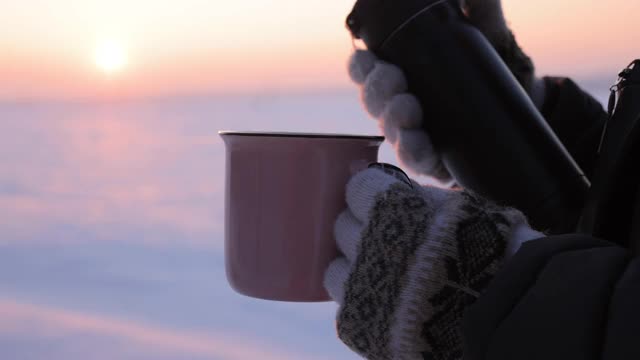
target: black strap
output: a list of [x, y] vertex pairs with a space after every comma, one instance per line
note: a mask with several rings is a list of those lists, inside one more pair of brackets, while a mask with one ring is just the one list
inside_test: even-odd
[[613, 94], [610, 103], [610, 114], [601, 143], [591, 189], [586, 202], [580, 224], [579, 231], [632, 248], [640, 247], [640, 230], [635, 223], [640, 217], [640, 202], [636, 199], [640, 189], [640, 172], [638, 168], [640, 161], [640, 60], [636, 60], [627, 68], [620, 73], [620, 79], [612, 89]]

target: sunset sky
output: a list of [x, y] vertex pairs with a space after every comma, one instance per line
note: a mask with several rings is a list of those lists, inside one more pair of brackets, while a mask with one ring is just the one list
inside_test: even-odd
[[[163, 94], [186, 94], [206, 92], [236, 92], [345, 87], [349, 85], [343, 66], [351, 49], [351, 42], [342, 22], [353, 4], [354, 0], [257, 0], [235, 1], [207, 0], [156, 1], [146, 0], [33, 0], [11, 1], [0, 1], [0, 78], [3, 84], [0, 90], [0, 98], [90, 97], [103, 95], [140, 96]], [[541, 73], [567, 74], [585, 78], [611, 74], [639, 55], [633, 42], [640, 30], [637, 15], [640, 11], [640, 2], [633, 0], [567, 0], [560, 2], [553, 0], [524, 1], [520, 0], [504, 0], [505, 11], [520, 41], [537, 62]]]

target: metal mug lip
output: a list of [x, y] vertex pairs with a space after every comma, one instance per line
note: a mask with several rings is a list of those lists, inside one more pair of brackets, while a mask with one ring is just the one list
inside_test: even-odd
[[340, 134], [322, 133], [292, 132], [282, 132], [260, 131], [239, 131], [223, 130], [217, 132], [221, 136], [239, 136], [262, 137], [277, 137], [300, 138], [329, 139], [344, 139], [367, 140], [372, 140], [381, 142], [385, 140], [385, 136], [373, 135]]
[[376, 168], [390, 175], [394, 176], [408, 185], [413, 189], [414, 187], [410, 177], [400, 168], [394, 165], [388, 163], [378, 162], [373, 162], [368, 165], [368, 168]]

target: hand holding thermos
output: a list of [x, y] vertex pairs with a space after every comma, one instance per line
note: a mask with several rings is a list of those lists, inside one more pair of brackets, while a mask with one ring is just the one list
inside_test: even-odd
[[354, 81], [362, 84], [362, 96], [366, 108], [373, 116], [380, 117], [383, 131], [395, 145], [401, 161], [415, 172], [433, 176], [443, 181], [453, 178], [457, 184], [499, 203], [513, 206], [524, 211], [536, 228], [560, 233], [574, 226], [589, 182], [540, 113], [545, 97], [545, 82], [535, 76], [533, 63], [520, 48], [505, 23], [500, 1], [468, 1], [462, 8], [456, 0], [408, 0], [400, 2], [381, 0], [358, 0], [346, 22], [354, 37], [362, 39], [369, 51], [356, 51], [352, 58], [350, 72]]
[[[424, 127], [424, 115], [419, 99], [409, 91], [406, 77], [402, 69], [398, 66], [380, 59], [371, 51], [357, 48], [351, 55], [348, 68], [350, 77], [359, 87], [364, 107], [371, 116], [378, 119], [380, 127], [386, 138], [395, 148], [399, 160], [414, 173], [433, 177], [443, 182], [453, 180], [434, 149], [429, 135]], [[484, 1], [472, 0], [466, 2], [465, 13], [472, 24], [480, 29], [498, 52], [527, 92], [538, 109], [542, 108], [545, 96], [545, 81], [535, 75], [533, 62], [521, 49], [506, 24], [501, 6], [500, 1]]]

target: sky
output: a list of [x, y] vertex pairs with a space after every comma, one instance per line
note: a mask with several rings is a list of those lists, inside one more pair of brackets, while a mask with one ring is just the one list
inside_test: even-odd
[[[344, 26], [344, 18], [353, 5], [353, 0], [257, 0], [235, 1], [207, 0], [156, 1], [146, 0], [25, 0], [19, 1], [1, 0], [0, 6], [0, 78], [3, 82], [0, 99], [92, 97], [109, 96], [139, 97], [159, 95], [303, 90], [323, 88], [344, 88], [350, 85], [345, 70], [345, 63], [352, 48], [350, 38]], [[536, 62], [540, 73], [569, 75], [585, 79], [610, 76], [634, 59], [640, 24], [634, 16], [640, 12], [640, 2], [633, 0], [541, 0], [537, 1], [503, 0], [506, 15], [519, 40]], [[105, 44], [112, 44], [127, 57], [123, 69], [107, 72], [97, 64], [96, 54]]]

